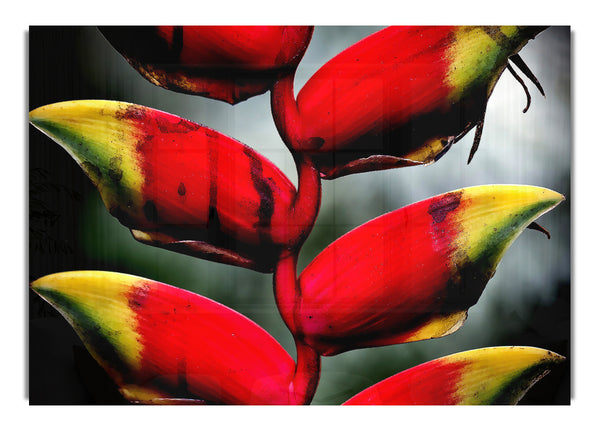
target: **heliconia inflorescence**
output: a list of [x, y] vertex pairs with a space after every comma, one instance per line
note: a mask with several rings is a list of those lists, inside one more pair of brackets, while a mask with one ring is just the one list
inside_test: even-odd
[[[236, 265], [264, 272], [272, 271], [276, 260], [303, 241], [311, 230], [320, 200], [319, 175], [310, 164], [299, 164], [299, 191], [275, 165], [252, 149], [218, 132], [171, 114], [138, 105], [120, 102], [88, 100], [56, 103], [35, 109], [29, 115], [30, 122], [62, 146], [77, 162], [97, 187], [108, 210], [142, 242], [215, 261]], [[311, 194], [305, 199], [299, 195], [301, 188]]]
[[313, 33], [313, 26], [118, 26], [107, 26], [99, 28], [106, 38], [140, 74], [154, 84], [170, 90], [212, 98], [234, 104], [268, 91], [276, 80], [283, 76], [294, 72], [305, 52]]
[[343, 404], [348, 405], [447, 405], [516, 404], [524, 395], [529, 388], [558, 364], [564, 361], [564, 357], [548, 350], [529, 347], [511, 346], [478, 349], [454, 354], [419, 365], [397, 374], [374, 385], [357, 394]]
[[466, 321], [468, 308], [476, 303], [505, 252], [519, 234], [540, 216], [560, 203], [565, 197], [551, 190], [530, 186], [490, 185], [461, 189], [421, 201], [381, 216], [356, 228], [329, 245], [302, 272], [296, 285], [291, 283], [295, 273], [295, 262], [292, 257], [281, 260], [275, 272], [275, 285], [279, 309], [287, 325], [296, 337], [323, 355], [333, 355], [352, 349], [402, 343], [440, 337], [456, 331]]
[[354, 44], [322, 66], [299, 91], [296, 102], [293, 95], [293, 78], [282, 79], [272, 93], [274, 119], [284, 140], [291, 149], [311, 154], [323, 177], [330, 179], [354, 173], [431, 163], [439, 159], [448, 149], [471, 129], [478, 127], [470, 159], [480, 140], [487, 102], [499, 77], [507, 67], [522, 82], [508, 63], [509, 58], [539, 87], [538, 82], [517, 53], [532, 38], [545, 28], [540, 27], [489, 26], [408, 26], [386, 28]]
[[[165, 89], [212, 98], [234, 104], [270, 90], [273, 120], [297, 167], [298, 189], [275, 165], [248, 146], [207, 127], [155, 109], [124, 102], [97, 100], [68, 101], [40, 107], [29, 112], [30, 123], [66, 149], [96, 186], [107, 209], [143, 243], [210, 260], [273, 274], [276, 305], [295, 341], [296, 362], [267, 331], [239, 313], [198, 294], [138, 276], [102, 271], [74, 271], [47, 275], [32, 282], [29, 287], [60, 312], [129, 402], [150, 404], [309, 404], [320, 379], [321, 358], [350, 350], [423, 340], [446, 336], [462, 326], [510, 245], [528, 227], [548, 233], [534, 221], [560, 203], [565, 197], [547, 188], [513, 185], [489, 185], [459, 189], [409, 205], [365, 223], [330, 244], [297, 276], [299, 250], [315, 224], [320, 204], [322, 178], [331, 179], [354, 173], [433, 163], [470, 130], [477, 128], [469, 162], [480, 141], [487, 102], [501, 74], [507, 68], [525, 88], [528, 109], [531, 97], [509, 60], [544, 92], [517, 52], [544, 27], [493, 26], [391, 27], [371, 35], [336, 56], [317, 71], [295, 97], [293, 87], [295, 71], [312, 37], [313, 26], [166, 26], [100, 27], [105, 37], [145, 79]], [[471, 350], [436, 359], [396, 374], [360, 392], [343, 404], [512, 404], [564, 357], [543, 349], [513, 346]]]

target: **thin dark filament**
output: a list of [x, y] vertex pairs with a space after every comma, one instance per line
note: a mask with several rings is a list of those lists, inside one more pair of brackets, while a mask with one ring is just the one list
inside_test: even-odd
[[543, 96], [545, 96], [544, 91], [540, 83], [533, 73], [525, 63], [523, 59], [517, 54], [510, 56], [509, 58], [534, 84], [538, 89]]
[[537, 223], [536, 222], [532, 222], [526, 227], [529, 229], [535, 230], [544, 233], [547, 237], [549, 239], [551, 238], [550, 233], [544, 228]]
[[523, 113], [526, 113], [530, 106], [531, 102], [531, 97], [527, 87], [526, 86], [524, 82], [512, 67], [510, 64], [507, 64], [507, 68], [513, 76], [521, 85], [526, 94], [527, 102], [526, 106], [523, 110]]
[[483, 116], [479, 122], [477, 123], [475, 135], [472, 147], [469, 156], [467, 164], [469, 164], [473, 158], [473, 157], [477, 150], [481, 139], [483, 128], [485, 115], [485, 111], [484, 110]]

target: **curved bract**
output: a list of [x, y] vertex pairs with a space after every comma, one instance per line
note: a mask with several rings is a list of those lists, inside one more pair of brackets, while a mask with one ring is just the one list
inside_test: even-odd
[[313, 142], [313, 148], [295, 148], [310, 152], [324, 177], [329, 179], [360, 172], [431, 163], [438, 159], [467, 132], [475, 126], [482, 127], [487, 101], [499, 77], [508, 64], [508, 59], [519, 51], [528, 41], [541, 31], [542, 27], [441, 26], [434, 27], [411, 26], [386, 28], [362, 40], [336, 56], [315, 73], [298, 93], [297, 103], [299, 115], [296, 133], [300, 136], [299, 142]]
[[511, 346], [478, 349], [451, 355], [425, 363], [397, 374], [366, 389], [344, 403], [346, 405], [469, 405], [516, 404], [532, 386], [565, 358], [548, 350], [530, 347]]
[[[295, 187], [275, 165], [249, 147], [206, 127], [167, 113], [141, 106], [122, 102], [93, 100], [56, 103], [35, 109], [29, 116], [31, 123], [62, 146], [77, 162], [97, 187], [108, 210], [124, 225], [131, 229], [135, 238], [142, 242], [214, 261], [270, 272], [283, 249], [292, 247], [309, 233], [313, 221], [310, 211], [290, 219], [297, 196]], [[306, 223], [298, 220], [308, 216]]]
[[49, 275], [34, 281], [30, 287], [58, 310], [73, 327], [91, 354], [117, 384], [124, 397], [133, 402], [162, 404], [185, 403], [256, 404], [289, 404], [291, 397], [289, 390], [296, 364], [283, 348], [265, 331], [246, 317], [205, 297], [155, 281], [130, 275], [98, 271], [75, 271]]
[[213, 98], [234, 104], [265, 92], [270, 89], [276, 79], [295, 70], [311, 39], [313, 27], [307, 26], [132, 26], [125, 27], [109, 26], [100, 28], [101, 32], [140, 74], [154, 84], [170, 90]]
[[418, 202], [379, 217], [353, 230], [332, 243], [311, 262], [300, 275], [297, 292], [292, 296], [281, 293], [280, 310], [286, 323], [296, 337], [323, 355], [333, 355], [352, 349], [408, 342], [440, 337], [456, 331], [466, 319], [468, 308], [476, 303], [506, 250], [521, 232], [537, 218], [564, 200], [562, 195], [547, 189], [529, 186], [491, 185], [461, 189]]

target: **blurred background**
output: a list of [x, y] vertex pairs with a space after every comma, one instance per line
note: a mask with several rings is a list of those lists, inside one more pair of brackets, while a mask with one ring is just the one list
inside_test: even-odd
[[[510, 248], [477, 304], [469, 310], [469, 318], [459, 331], [440, 339], [393, 346], [358, 350], [323, 359], [321, 378], [313, 404], [339, 404], [366, 387], [414, 365], [452, 353], [482, 347], [506, 345], [526, 345], [550, 349], [568, 357], [567, 362], [535, 385], [520, 404], [569, 404], [571, 391], [571, 174], [571, 36], [569, 27], [552, 27], [537, 36], [520, 53], [543, 86], [547, 97], [542, 96], [528, 83], [533, 102], [527, 114], [521, 113], [527, 101], [520, 85], [508, 72], [502, 75], [489, 101], [481, 144], [470, 166], [466, 163], [475, 131], [465, 136], [439, 162], [427, 167], [415, 167], [353, 175], [323, 183], [323, 203], [314, 229], [301, 252], [299, 272], [333, 240], [370, 219], [419, 200], [462, 187], [485, 184], [525, 184], [546, 187], [564, 194], [567, 200], [537, 221], [553, 235], [550, 241], [541, 233], [527, 229]], [[278, 314], [273, 297], [271, 276], [189, 257], [137, 243], [126, 228], [108, 214], [96, 189], [65, 151], [30, 125], [29, 144], [29, 263], [27, 269], [30, 282], [49, 273], [82, 269], [118, 271], [146, 277], [202, 294], [242, 313], [270, 332], [295, 359], [294, 341]], [[171, 92], [151, 84], [135, 72], [94, 27], [31, 27], [29, 34], [29, 109], [56, 102], [78, 99], [103, 99], [127, 101], [166, 111], [213, 128], [248, 145], [270, 159], [295, 182], [295, 164], [273, 125], [268, 93], [231, 106], [223, 102]], [[117, 404], [124, 403], [109, 379], [86, 351], [72, 329], [57, 312], [28, 290], [29, 399], [31, 404]], [[315, 71], [334, 55], [382, 27], [358, 26], [318, 26], [296, 74], [295, 87], [298, 91]]]

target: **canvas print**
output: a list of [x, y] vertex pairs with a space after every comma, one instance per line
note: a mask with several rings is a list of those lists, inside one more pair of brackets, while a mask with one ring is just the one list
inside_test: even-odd
[[418, 405], [569, 404], [571, 395], [570, 251], [571, 155], [570, 27], [504, 26], [182, 26], [29, 27], [29, 402], [33, 404]]

